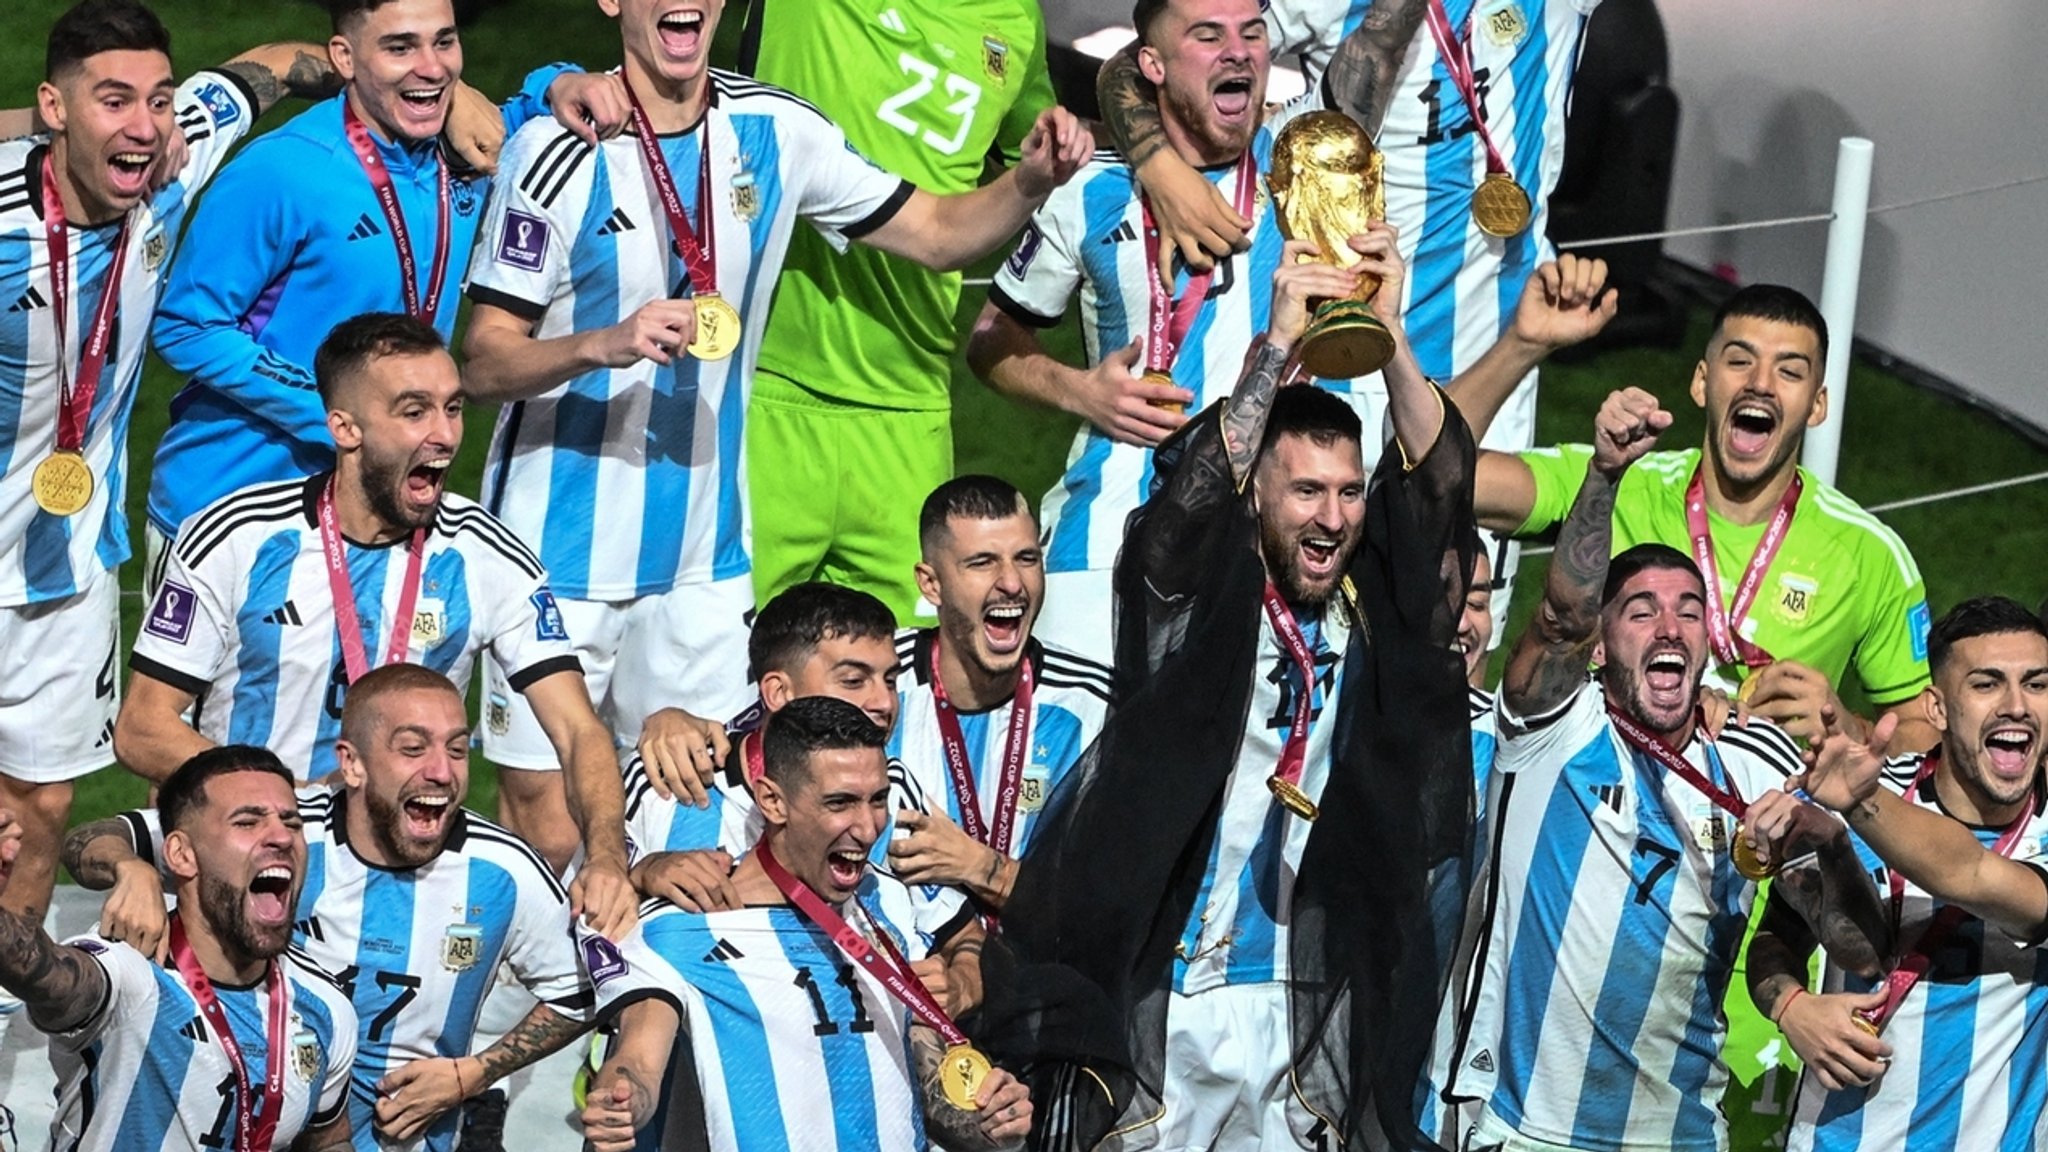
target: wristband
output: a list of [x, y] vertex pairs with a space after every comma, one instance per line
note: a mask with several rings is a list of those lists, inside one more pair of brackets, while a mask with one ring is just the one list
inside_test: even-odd
[[1808, 994], [1805, 986], [1795, 986], [1789, 993], [1780, 1000], [1771, 1019], [1774, 1026], [1778, 1026], [1782, 1033], [1782, 1018], [1791, 1003], [1799, 996]]

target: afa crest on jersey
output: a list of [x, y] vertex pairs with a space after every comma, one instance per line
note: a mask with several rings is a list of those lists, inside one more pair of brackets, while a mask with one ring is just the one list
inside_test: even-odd
[[749, 223], [755, 220], [759, 212], [759, 195], [752, 172], [742, 170], [732, 180], [732, 203], [734, 215], [741, 221]]
[[985, 70], [990, 79], [998, 84], [1006, 82], [1008, 58], [1010, 52], [1009, 45], [1003, 39], [993, 36], [985, 36], [982, 41], [984, 52], [983, 58]]
[[[1018, 810], [1025, 812], [1036, 812], [1042, 809], [1045, 802], [1050, 769], [1042, 763], [1036, 763], [1025, 769], [1022, 776], [1018, 799]], [[1046, 750], [1041, 746], [1039, 752], [1042, 757]]]
[[1809, 617], [1814, 596], [1817, 591], [1817, 584], [1810, 579], [1787, 573], [1780, 577], [1776, 604], [1778, 613], [1785, 621], [1796, 624], [1804, 623]]
[[1481, 11], [1478, 22], [1490, 42], [1499, 48], [1512, 48], [1520, 44], [1528, 33], [1528, 22], [1520, 8], [1513, 0], [1505, 0], [1487, 6]]
[[155, 273], [163, 263], [168, 253], [168, 240], [164, 230], [160, 225], [145, 237], [142, 251], [146, 273]]
[[482, 927], [474, 924], [450, 924], [447, 929], [442, 942], [441, 959], [443, 967], [452, 972], [462, 972], [474, 967], [481, 958], [483, 939]]
[[316, 1034], [309, 1029], [304, 1028], [301, 1018], [295, 1013], [292, 1018], [294, 1029], [292, 1059], [292, 1069], [299, 1082], [310, 1084], [319, 1074], [321, 1059], [320, 1046]]
[[446, 616], [445, 607], [441, 601], [423, 600], [413, 616], [411, 632], [411, 643], [419, 649], [425, 649], [441, 642], [446, 632]]

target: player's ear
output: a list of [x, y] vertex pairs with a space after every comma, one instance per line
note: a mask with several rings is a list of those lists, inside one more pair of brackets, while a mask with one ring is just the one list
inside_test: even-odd
[[757, 806], [768, 824], [777, 827], [786, 826], [788, 822], [788, 798], [781, 785], [766, 774], [752, 782], [751, 787]]
[[1138, 49], [1137, 62], [1141, 73], [1147, 81], [1155, 86], [1163, 85], [1164, 77], [1163, 60], [1155, 49], [1148, 45], [1143, 45]]
[[1697, 406], [1704, 408], [1706, 403], [1705, 392], [1705, 385], [1708, 366], [1704, 356], [1696, 365], [1690, 389], [1690, 396]]
[[1927, 722], [1939, 732], [1945, 734], [1949, 727], [1945, 699], [1938, 685], [1932, 684], [1921, 693], [1919, 702]]
[[1825, 420], [1829, 409], [1827, 387], [1823, 384], [1817, 388], [1811, 413], [1806, 422], [1806, 427], [1819, 427]]
[[1596, 669], [1604, 668], [1606, 661], [1604, 646], [1604, 640], [1596, 640], [1590, 659], [1590, 665]]
[[46, 81], [38, 84], [37, 95], [37, 111], [42, 124], [54, 132], [62, 132], [65, 127], [66, 116], [64, 100], [61, 92], [55, 84]]
[[339, 449], [346, 450], [354, 450], [360, 447], [363, 441], [362, 430], [351, 413], [337, 408], [331, 408], [327, 414], [327, 424], [332, 438]]
[[352, 45], [346, 36], [336, 32], [327, 43], [329, 59], [345, 84], [354, 80], [355, 64]]
[[336, 740], [337, 768], [345, 786], [352, 789], [362, 787], [366, 780], [366, 772], [364, 764], [353, 744], [345, 738]]
[[194, 880], [199, 874], [195, 848], [191, 836], [182, 829], [169, 831], [165, 836], [163, 852], [166, 870], [178, 881]]
[[597, 0], [597, 6], [609, 18], [616, 19], [620, 16], [621, 10], [619, 0]]
[[779, 669], [771, 669], [763, 674], [758, 685], [764, 706], [771, 712], [786, 706], [796, 695], [791, 679], [786, 673]]
[[937, 570], [930, 564], [921, 560], [914, 567], [914, 574], [919, 593], [924, 600], [936, 608], [940, 602], [940, 588]]

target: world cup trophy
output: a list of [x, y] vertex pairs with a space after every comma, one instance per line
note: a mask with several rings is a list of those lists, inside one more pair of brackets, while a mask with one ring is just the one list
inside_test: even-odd
[[[1312, 241], [1321, 255], [1299, 259], [1349, 267], [1362, 258], [1348, 246], [1349, 237], [1367, 231], [1367, 221], [1384, 218], [1383, 158], [1365, 131], [1347, 115], [1332, 110], [1304, 114], [1287, 124], [1274, 143], [1268, 178], [1282, 232], [1290, 239]], [[1395, 345], [1391, 332], [1372, 311], [1371, 302], [1381, 286], [1378, 277], [1363, 276], [1351, 296], [1319, 302], [1299, 346], [1300, 362], [1318, 378], [1349, 379], [1376, 372], [1393, 357]]]

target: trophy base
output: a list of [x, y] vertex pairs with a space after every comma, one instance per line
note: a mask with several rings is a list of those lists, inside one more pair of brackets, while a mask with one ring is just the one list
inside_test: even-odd
[[1300, 361], [1314, 376], [1325, 379], [1350, 379], [1375, 373], [1393, 357], [1395, 343], [1390, 331], [1372, 312], [1370, 304], [1355, 300], [1334, 300], [1318, 306], [1300, 345]]

